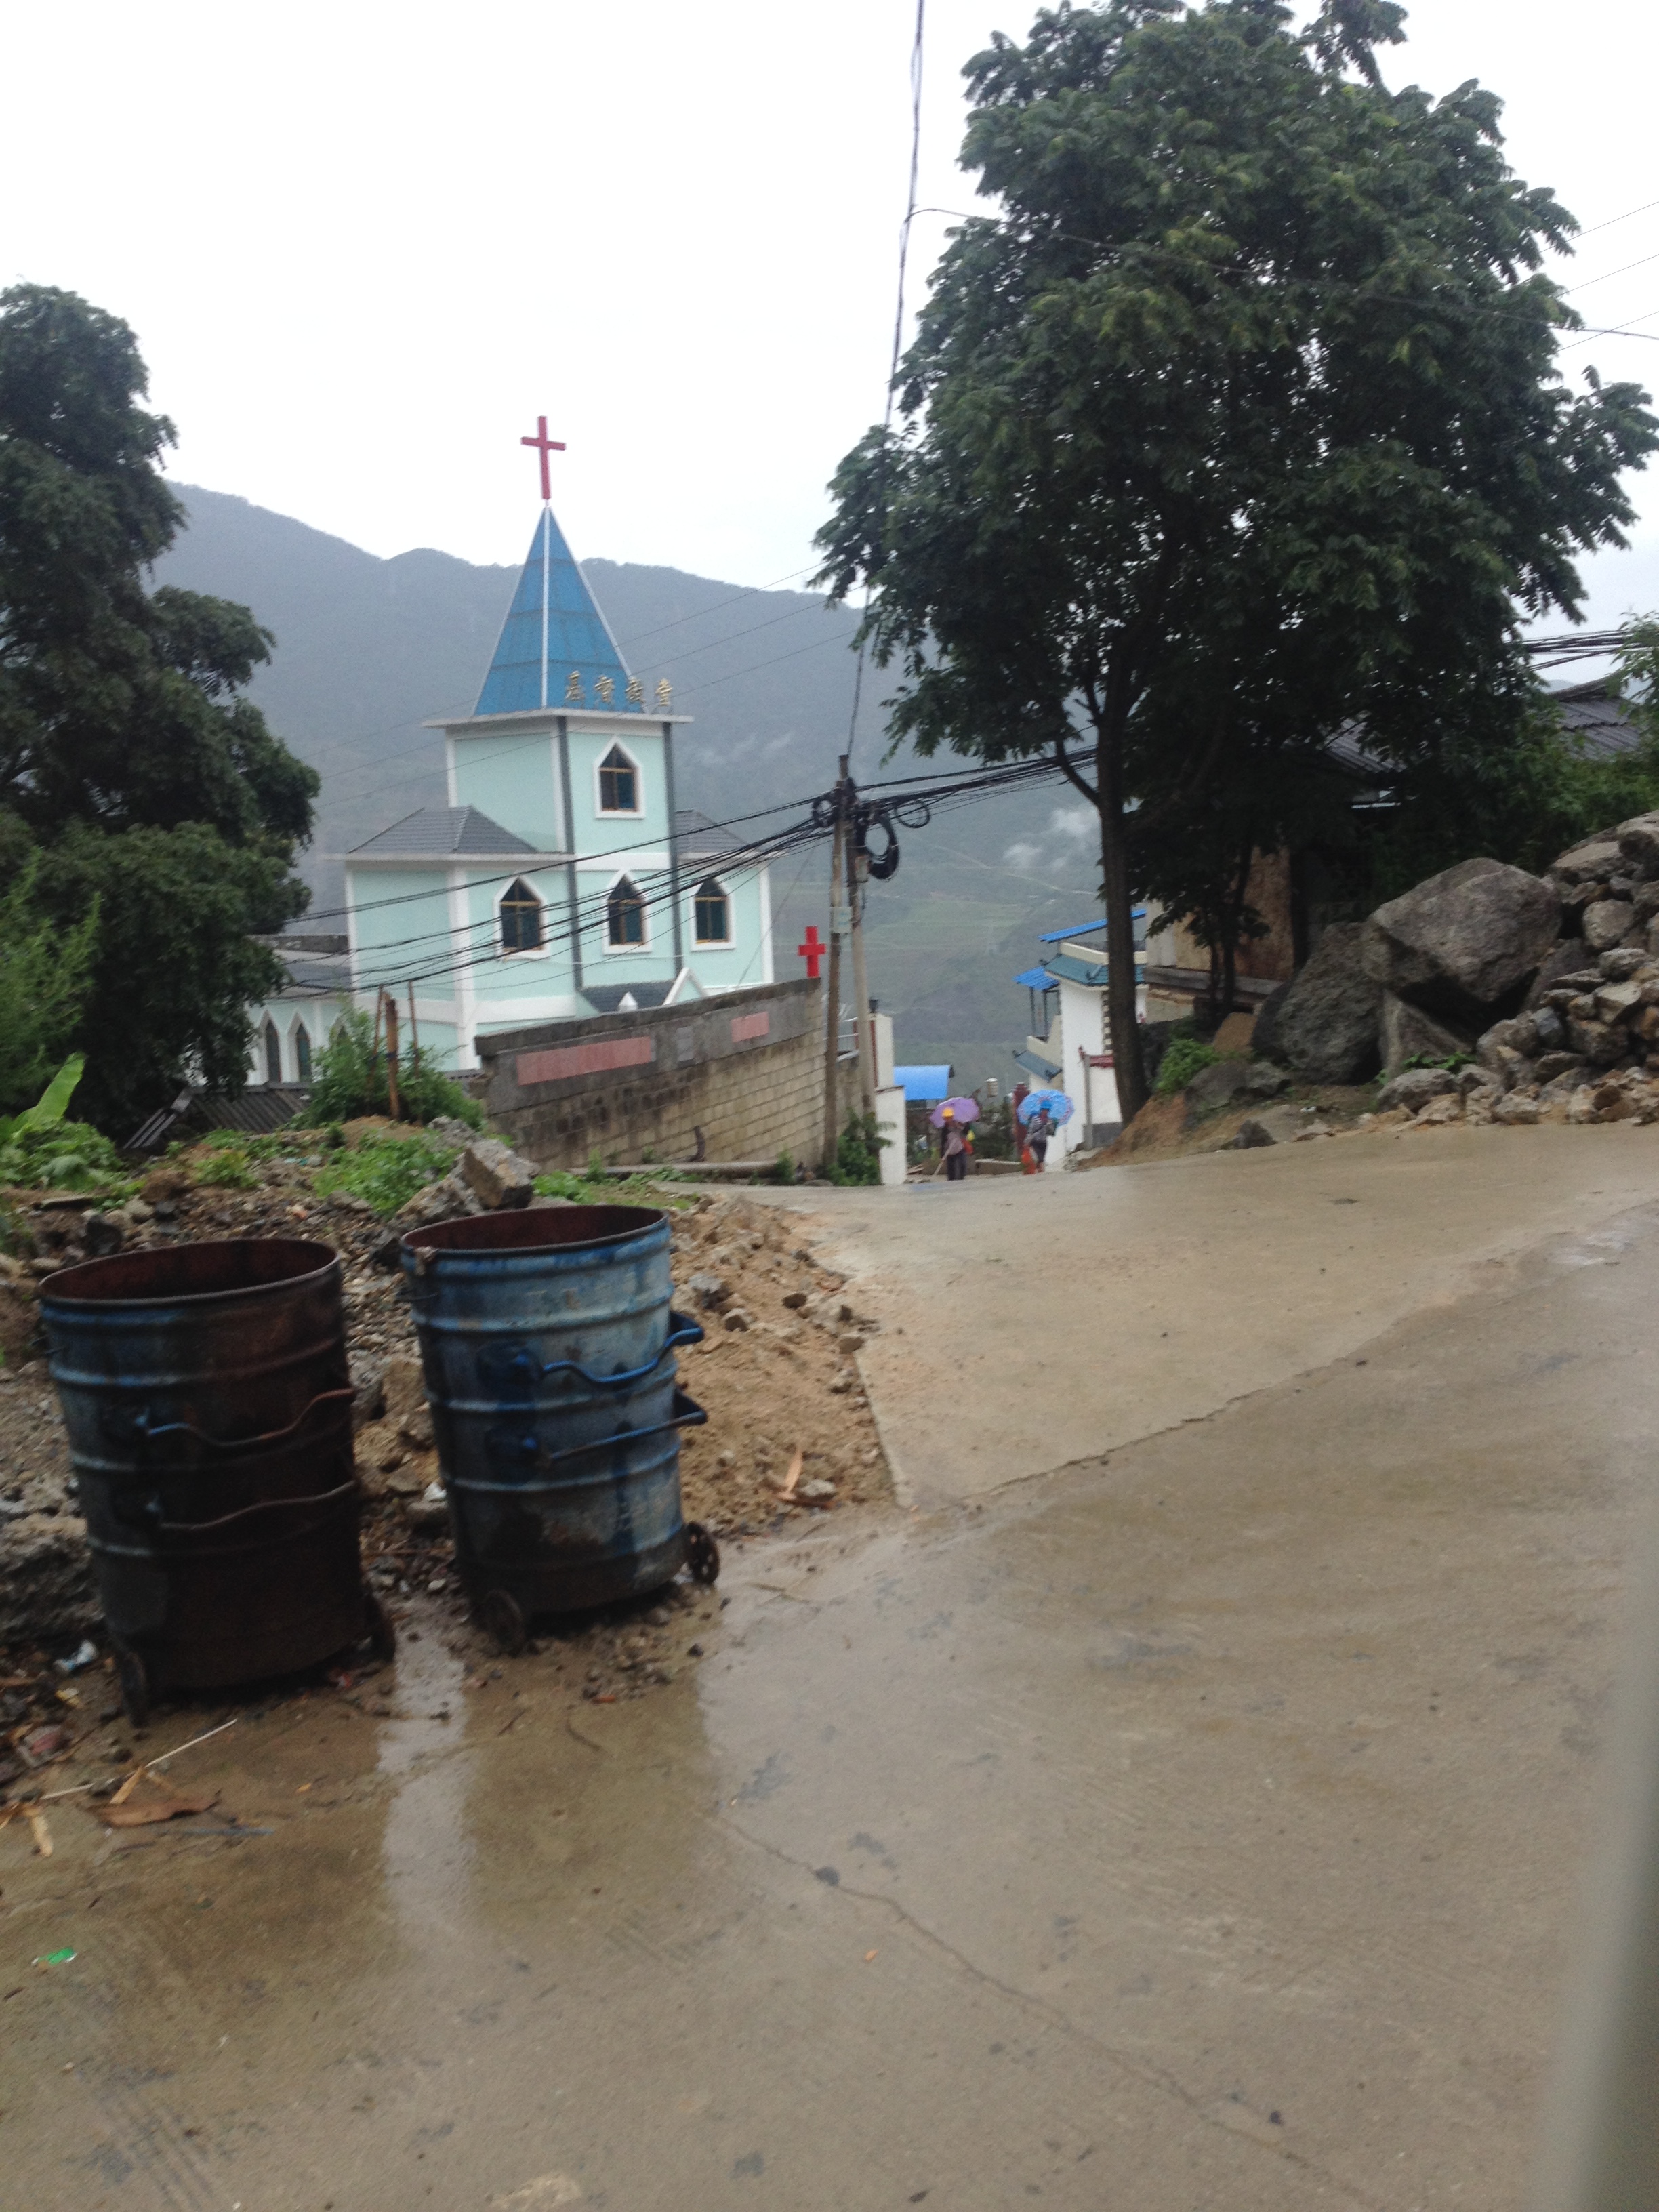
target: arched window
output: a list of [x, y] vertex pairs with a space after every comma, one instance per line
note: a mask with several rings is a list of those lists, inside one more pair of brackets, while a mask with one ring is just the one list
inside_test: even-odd
[[599, 809], [602, 813], [635, 813], [639, 811], [639, 779], [636, 766], [619, 745], [614, 745], [601, 761], [599, 771]]
[[283, 1080], [282, 1056], [279, 1034], [273, 1022], [267, 1018], [264, 1030], [264, 1040], [267, 1079], [272, 1085], [280, 1085]]
[[543, 902], [522, 879], [514, 880], [500, 902], [501, 940], [503, 951], [508, 954], [539, 949], [543, 944]]
[[613, 947], [642, 946], [645, 942], [645, 903], [641, 894], [626, 876], [615, 884], [607, 898], [606, 908], [608, 943]]
[[296, 1024], [293, 1034], [297, 1080], [303, 1085], [309, 1085], [313, 1079], [311, 1040], [306, 1025], [302, 1022]]
[[699, 945], [726, 944], [732, 940], [730, 898], [722, 883], [711, 876], [698, 885], [694, 896], [694, 939]]

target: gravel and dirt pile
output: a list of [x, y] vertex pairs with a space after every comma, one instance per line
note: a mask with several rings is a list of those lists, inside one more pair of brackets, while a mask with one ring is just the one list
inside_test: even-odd
[[[105, 1660], [67, 1677], [57, 1667], [87, 1636], [103, 1644], [82, 1522], [76, 1516], [64, 1428], [45, 1359], [35, 1291], [59, 1268], [112, 1252], [221, 1238], [284, 1235], [327, 1243], [341, 1254], [356, 1413], [365, 1571], [404, 1634], [440, 1636], [471, 1663], [495, 1667], [492, 1648], [471, 1622], [457, 1577], [414, 1329], [391, 1231], [431, 1205], [421, 1193], [390, 1222], [359, 1196], [315, 1188], [327, 1156], [255, 1158], [252, 1189], [202, 1179], [223, 1175], [223, 1150], [202, 1146], [149, 1173], [136, 1195], [118, 1205], [37, 1192], [0, 1193], [7, 1249], [0, 1266], [0, 1784], [33, 1790], [35, 1774], [62, 1763], [89, 1726], [121, 1727]], [[708, 1197], [672, 1188], [659, 1194], [672, 1217], [676, 1305], [702, 1323], [706, 1341], [680, 1354], [681, 1383], [708, 1412], [708, 1426], [683, 1431], [682, 1481], [685, 1513], [729, 1541], [801, 1528], [810, 1518], [888, 1498], [891, 1488], [854, 1355], [875, 1324], [858, 1317], [841, 1277], [815, 1265], [798, 1220], [740, 1193]], [[686, 1621], [718, 1617], [719, 1598], [684, 1585], [559, 1626], [545, 1644], [580, 1696], [635, 1695], [686, 1656]], [[68, 1733], [37, 1755], [24, 1747], [44, 1730]], [[345, 1133], [386, 1139], [385, 1125], [362, 1124]], [[442, 1177], [449, 1194], [464, 1187], [459, 1164]]]

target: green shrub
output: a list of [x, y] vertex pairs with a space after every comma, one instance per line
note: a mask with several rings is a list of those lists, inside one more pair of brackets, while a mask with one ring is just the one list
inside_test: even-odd
[[771, 1180], [775, 1184], [793, 1186], [795, 1181], [795, 1164], [791, 1154], [786, 1150], [780, 1152], [771, 1170]]
[[457, 1147], [439, 1139], [412, 1133], [408, 1136], [379, 1133], [365, 1135], [355, 1146], [333, 1153], [314, 1177], [314, 1187], [320, 1196], [341, 1191], [363, 1200], [381, 1218], [391, 1215], [422, 1188], [447, 1173], [457, 1156]]
[[856, 1114], [849, 1116], [839, 1139], [835, 1159], [830, 1167], [829, 1178], [832, 1183], [843, 1186], [872, 1185], [880, 1182], [880, 1150], [888, 1140], [879, 1135], [874, 1115]]
[[[374, 1027], [368, 1015], [355, 1009], [344, 1014], [316, 1057], [311, 1096], [304, 1112], [305, 1126], [321, 1127], [371, 1115], [390, 1113], [387, 1063], [384, 1048], [376, 1050]], [[461, 1120], [472, 1128], [483, 1129], [483, 1109], [456, 1082], [436, 1069], [425, 1052], [410, 1050], [399, 1056], [399, 1104], [401, 1119], [423, 1124], [444, 1115]]]
[[1194, 1036], [1176, 1036], [1170, 1042], [1160, 1064], [1156, 1087], [1157, 1096], [1171, 1097], [1184, 1090], [1204, 1068], [1217, 1063], [1223, 1056], [1210, 1045]]
[[85, 1192], [101, 1197], [125, 1197], [137, 1187], [132, 1178], [125, 1173], [119, 1155], [110, 1140], [90, 1125], [64, 1121], [47, 1127], [22, 1130], [0, 1141], [0, 1183], [27, 1188], [55, 1188]]
[[257, 1188], [259, 1180], [246, 1152], [238, 1144], [217, 1145], [194, 1170], [192, 1178], [197, 1186], [243, 1189]]

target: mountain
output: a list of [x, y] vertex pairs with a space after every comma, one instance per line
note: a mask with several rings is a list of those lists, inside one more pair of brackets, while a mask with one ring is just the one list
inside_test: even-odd
[[[338, 854], [417, 806], [444, 803], [441, 739], [423, 720], [471, 711], [519, 574], [519, 566], [477, 566], [427, 549], [386, 559], [234, 496], [179, 485], [190, 524], [157, 567], [155, 580], [248, 605], [277, 643], [252, 690], [273, 728], [323, 776], [316, 841], [304, 868], [319, 909], [337, 907], [343, 884]], [[1040, 931], [1089, 920], [1097, 878], [1090, 811], [1056, 787], [952, 808], [927, 830], [905, 834], [898, 876], [872, 889], [868, 949], [872, 993], [894, 1018], [900, 1060], [953, 1061], [964, 1085], [1011, 1073], [1010, 1051], [1027, 1031], [1027, 994], [1011, 978], [1034, 961]], [[854, 686], [853, 613], [803, 592], [751, 591], [669, 568], [593, 559], [582, 568], [634, 673], [672, 683], [676, 708], [696, 718], [676, 744], [680, 801], [722, 822], [828, 789], [846, 744]], [[808, 921], [826, 927], [828, 847], [816, 846], [774, 869], [779, 973], [796, 972], [793, 947]], [[882, 764], [884, 672], [866, 668], [855, 773], [869, 782], [916, 769], [908, 756]]]

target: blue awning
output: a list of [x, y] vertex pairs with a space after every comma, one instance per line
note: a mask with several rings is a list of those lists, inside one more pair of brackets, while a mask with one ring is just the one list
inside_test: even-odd
[[934, 1066], [894, 1066], [893, 1084], [904, 1089], [907, 1103], [934, 1103], [951, 1096], [952, 1067], [948, 1064]]
[[[1055, 944], [1072, 939], [1083, 937], [1106, 929], [1108, 926], [1106, 917], [1103, 917], [1073, 928], [1042, 934], [1038, 940], [1044, 944]], [[1144, 919], [1147, 910], [1143, 905], [1133, 908], [1133, 915], [1135, 920]]]
[[1062, 1069], [1059, 1065], [1048, 1062], [1040, 1055], [1032, 1051], [1016, 1051], [1012, 1056], [1016, 1064], [1042, 1084], [1052, 1084], [1062, 1074]]
[[1043, 967], [1038, 966], [1016, 975], [1013, 980], [1016, 984], [1035, 990], [1044, 990], [1053, 988], [1054, 980]]

